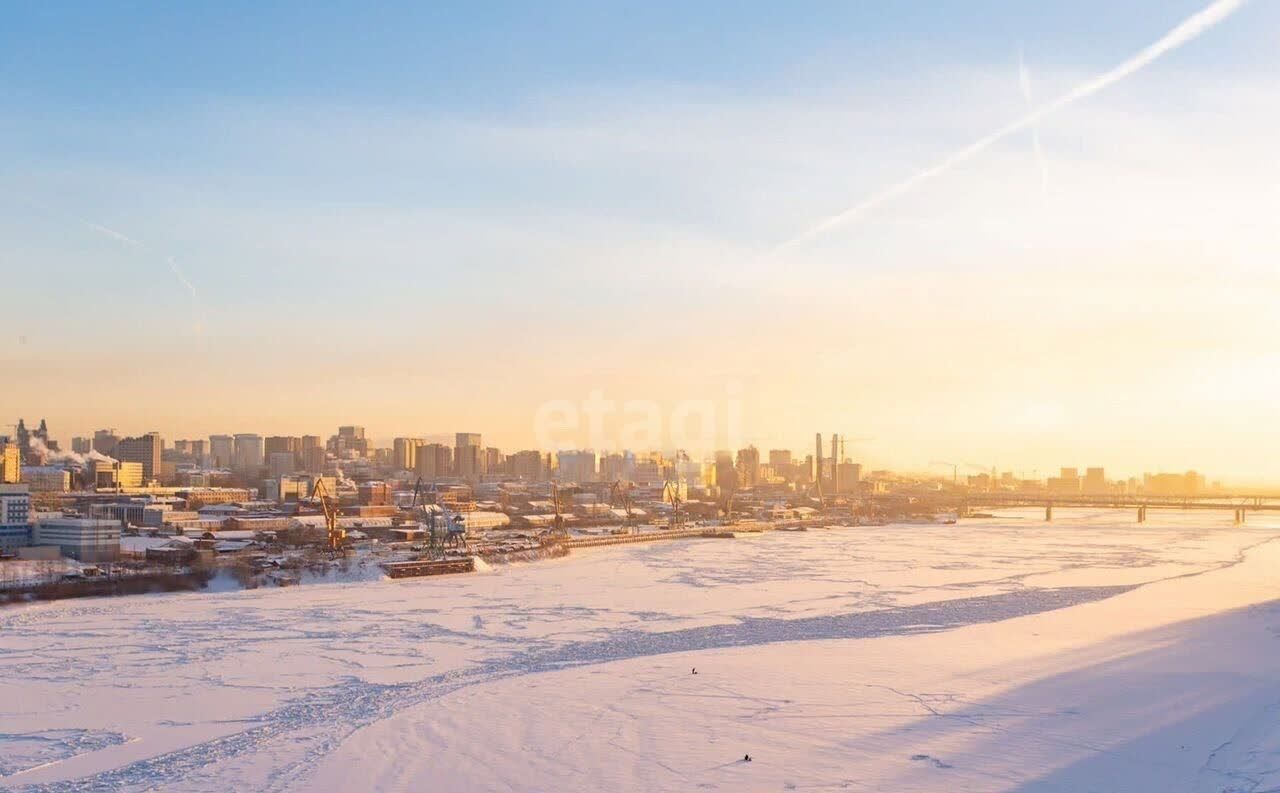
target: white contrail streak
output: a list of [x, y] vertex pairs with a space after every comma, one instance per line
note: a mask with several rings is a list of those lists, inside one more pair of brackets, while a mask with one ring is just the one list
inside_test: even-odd
[[101, 225], [92, 223], [83, 220], [86, 226], [92, 230], [116, 240], [134, 247], [141, 248], [146, 248], [143, 244], [117, 231]]
[[[1038, 167], [1040, 179], [1041, 195], [1048, 194], [1048, 172], [1040, 141], [1039, 124], [1032, 124], [1031, 129], [1033, 151]], [[1019, 82], [1024, 99], [1029, 109], [1034, 110], [1030, 73], [1025, 63], [1023, 49], [1019, 46]]]
[[[149, 250], [145, 244], [120, 232], [105, 226], [86, 221], [82, 221], [90, 229], [115, 240], [142, 250]], [[166, 255], [165, 262], [170, 270], [191, 295], [194, 300], [198, 300], [197, 290], [177, 264], [174, 258]]]
[[[27, 199], [18, 199], [24, 204], [37, 212], [68, 222], [75, 222], [96, 233], [149, 254], [162, 255], [142, 242], [121, 232], [106, 226], [91, 222], [83, 218], [55, 211]], [[198, 315], [202, 313], [197, 289], [188, 278], [172, 256], [163, 256], [166, 265], [191, 296], [193, 307]], [[197, 321], [197, 329], [203, 324]]]
[[953, 153], [937, 163], [837, 214], [827, 218], [774, 248], [775, 253], [802, 243], [852, 221], [864, 213], [910, 191], [920, 184], [975, 156], [1001, 140], [1036, 124], [1047, 117], [1081, 100], [1089, 97], [1134, 74], [1170, 52], [1195, 39], [1224, 20], [1244, 6], [1249, 0], [1218, 0], [1184, 20], [1162, 37], [1110, 70], [1077, 86], [1067, 93]]

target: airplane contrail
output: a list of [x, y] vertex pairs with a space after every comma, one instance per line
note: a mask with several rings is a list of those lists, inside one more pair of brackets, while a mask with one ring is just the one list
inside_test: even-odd
[[86, 221], [81, 221], [90, 229], [104, 235], [134, 247], [141, 248], [146, 248], [143, 244], [119, 232], [104, 226]]
[[[1040, 179], [1041, 195], [1048, 194], [1048, 171], [1041, 144], [1038, 124], [1032, 124], [1031, 128], [1033, 151], [1039, 171]], [[1023, 50], [1020, 45], [1019, 50], [1019, 84], [1028, 108], [1034, 110], [1030, 73], [1025, 62]]]
[[1081, 100], [1089, 97], [1134, 74], [1170, 52], [1195, 39], [1241, 9], [1249, 0], [1218, 0], [1187, 18], [1159, 39], [1108, 71], [1081, 84], [1052, 101], [983, 137], [946, 157], [936, 164], [886, 188], [844, 211], [826, 218], [774, 248], [773, 253], [798, 245], [854, 220], [864, 213], [910, 191], [920, 184], [975, 156], [1001, 140], [1036, 124], [1045, 118]]
[[[141, 242], [118, 231], [102, 225], [85, 221], [81, 221], [90, 229], [123, 243], [142, 250], [149, 250], [148, 246]], [[196, 289], [177, 264], [173, 256], [166, 256], [165, 261], [170, 270], [191, 295], [194, 301], [198, 301], [198, 294]]]
[[[77, 223], [96, 233], [142, 251], [158, 256], [162, 255], [141, 241], [112, 228], [76, 216], [58, 212], [28, 199], [19, 198], [19, 202], [40, 213], [65, 221]], [[191, 296], [194, 308], [200, 313], [199, 296], [198, 291], [172, 256], [163, 255], [166, 265]]]

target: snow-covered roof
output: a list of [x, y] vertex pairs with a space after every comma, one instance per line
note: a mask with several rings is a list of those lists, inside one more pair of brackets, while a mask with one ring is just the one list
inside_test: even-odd
[[166, 537], [136, 536], [124, 536], [120, 538], [120, 547], [122, 552], [127, 553], [144, 553], [147, 549], [164, 547], [169, 544], [170, 538]]
[[223, 540], [215, 543], [212, 549], [217, 552], [234, 552], [244, 550], [256, 544], [250, 540]]

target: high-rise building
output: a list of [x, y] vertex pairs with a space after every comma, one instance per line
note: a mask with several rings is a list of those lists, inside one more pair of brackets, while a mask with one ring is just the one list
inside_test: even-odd
[[742, 487], [754, 487], [759, 481], [760, 456], [757, 448], [752, 445], [746, 448], [738, 450], [737, 455], [736, 466], [739, 476], [739, 481]]
[[482, 473], [493, 475], [505, 474], [505, 457], [499, 449], [495, 447], [486, 447], [483, 452], [482, 461]]
[[543, 458], [540, 452], [535, 450], [527, 450], [514, 453], [509, 457], [508, 464], [511, 475], [526, 481], [540, 481], [545, 478], [544, 473]]
[[624, 478], [624, 469], [626, 466], [626, 459], [622, 453], [610, 453], [601, 457], [599, 461], [599, 472], [601, 481], [614, 482]]
[[319, 436], [307, 435], [301, 438], [300, 456], [302, 469], [310, 473], [323, 473], [327, 454]]
[[416, 470], [418, 450], [427, 444], [424, 438], [398, 437], [393, 440], [392, 459], [392, 465], [399, 470], [411, 471]]
[[729, 451], [717, 451], [715, 455], [715, 485], [720, 488], [721, 492], [731, 492], [737, 490], [739, 485], [739, 477], [734, 463], [734, 459]]
[[235, 464], [235, 438], [230, 435], [221, 434], [209, 436], [209, 466], [213, 468], [228, 469]]
[[95, 431], [92, 443], [92, 449], [101, 454], [110, 457], [115, 457], [116, 447], [120, 440], [114, 429], [102, 429]]
[[1090, 467], [1086, 469], [1082, 485], [1082, 490], [1085, 494], [1094, 495], [1099, 495], [1107, 493], [1108, 489], [1108, 485], [1105, 477], [1105, 473], [1103, 467]]
[[589, 450], [575, 450], [557, 452], [558, 479], [562, 481], [581, 483], [596, 481], [597, 477], [596, 452]]
[[860, 487], [862, 471], [862, 463], [846, 462], [839, 463], [838, 470], [838, 476], [839, 492], [844, 493], [854, 493], [858, 491]]
[[292, 452], [274, 452], [267, 456], [266, 460], [268, 469], [268, 474], [271, 478], [276, 479], [295, 473], [296, 469], [296, 455]]
[[340, 455], [344, 451], [350, 451], [355, 452], [356, 456], [363, 458], [368, 456], [369, 444], [365, 434], [364, 426], [348, 425], [338, 427], [337, 443], [335, 451]]
[[455, 467], [457, 475], [464, 478], [474, 479], [479, 477], [483, 471], [482, 448], [481, 434], [477, 433], [456, 433], [454, 455]]
[[452, 472], [452, 452], [449, 446], [439, 443], [429, 443], [417, 450], [415, 470], [418, 476], [430, 480], [442, 478], [450, 476]]
[[163, 443], [159, 433], [151, 432], [141, 436], [122, 439], [117, 445], [115, 457], [123, 462], [135, 462], [141, 464], [142, 470], [142, 478], [144, 484], [154, 481], [160, 474]]
[[234, 436], [234, 455], [233, 468], [242, 474], [257, 475], [264, 464], [264, 447], [263, 438], [259, 435], [251, 433], [239, 433]]
[[300, 439], [292, 436], [269, 436], [264, 439], [264, 457], [269, 459], [272, 454], [285, 453], [292, 455], [296, 455], [300, 446]]
[[79, 437], [73, 437], [72, 442], [72, 451], [76, 454], [81, 455], [85, 455], [89, 454], [93, 447], [91, 438]]

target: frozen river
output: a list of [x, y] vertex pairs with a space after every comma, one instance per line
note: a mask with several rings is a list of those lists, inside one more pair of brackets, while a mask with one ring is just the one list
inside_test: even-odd
[[1280, 592], [1280, 524], [1257, 517], [1241, 528], [1216, 513], [1156, 513], [1139, 527], [1128, 512], [1077, 509], [1046, 525], [1034, 510], [952, 525], [907, 525], [824, 530], [605, 548], [471, 576], [37, 604], [0, 610], [0, 784], [30, 790], [693, 790], [1263, 790], [1280, 785], [1275, 723], [1280, 721], [1280, 615], [1271, 603]]

